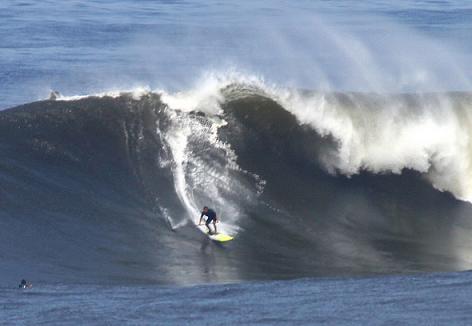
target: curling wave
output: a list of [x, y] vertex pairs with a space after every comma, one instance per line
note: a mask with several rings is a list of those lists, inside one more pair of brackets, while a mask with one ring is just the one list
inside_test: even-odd
[[[469, 93], [379, 95], [355, 93], [325, 93], [269, 87], [257, 79], [208, 82], [191, 91], [173, 94], [162, 92], [126, 93], [40, 101], [0, 112], [0, 188], [2, 207], [0, 214], [0, 244], [4, 250], [5, 280], [16, 280], [19, 271], [34, 274], [34, 279], [127, 282], [191, 283], [248, 279], [268, 279], [306, 276], [467, 269], [472, 265], [469, 241], [471, 208], [467, 200], [471, 200], [468, 108], [472, 99]], [[213, 206], [222, 217], [224, 230], [237, 238], [225, 248], [213, 245], [193, 227], [202, 205]]]

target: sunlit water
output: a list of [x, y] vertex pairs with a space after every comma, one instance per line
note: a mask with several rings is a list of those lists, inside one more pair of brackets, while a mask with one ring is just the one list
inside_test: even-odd
[[25, 0], [21, 1], [1, 1], [0, 6], [0, 109], [47, 97], [52, 89], [67, 95], [85, 94], [114, 89], [129, 89], [139, 86], [177, 90], [192, 87], [201, 75], [209, 72], [235, 70], [265, 78], [269, 82], [284, 86], [320, 89], [375, 91], [386, 92], [436, 90], [469, 90], [472, 69], [468, 63], [472, 49], [470, 36], [472, 5], [467, 1], [328, 1], [245, 1], [241, 2], [197, 1], [74, 1], [70, 2]]

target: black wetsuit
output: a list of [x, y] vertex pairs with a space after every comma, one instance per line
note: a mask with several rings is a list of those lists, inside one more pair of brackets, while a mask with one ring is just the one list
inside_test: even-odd
[[207, 209], [209, 210], [205, 213], [206, 212], [202, 212], [201, 217], [202, 218], [203, 216], [207, 216], [207, 219], [205, 223], [207, 225], [209, 225], [212, 221], [216, 221], [216, 214], [214, 210], [210, 209]]

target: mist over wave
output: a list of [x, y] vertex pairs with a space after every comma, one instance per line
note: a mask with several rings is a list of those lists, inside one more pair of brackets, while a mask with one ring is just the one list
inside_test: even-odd
[[[283, 278], [306, 276], [470, 269], [470, 204], [459, 199], [470, 200], [469, 170], [468, 107], [472, 98], [469, 93], [389, 94], [309, 91], [276, 87], [254, 77], [240, 75], [205, 79], [195, 88], [180, 92], [144, 91], [35, 102], [0, 112], [2, 219], [1, 244], [5, 250], [4, 279], [15, 279], [19, 271], [46, 280], [77, 280], [91, 282], [157, 282], [173, 284]], [[227, 247], [211, 244], [194, 226], [202, 205], [213, 206], [223, 219], [222, 228], [236, 238]]]
[[66, 94], [90, 94], [113, 89], [127, 89], [149, 84], [151, 89], [164, 88], [173, 92], [192, 88], [195, 77], [210, 71], [226, 71], [231, 67], [264, 77], [268, 80], [287, 87], [346, 92], [350, 91], [386, 93], [470, 91], [472, 72], [469, 62], [469, 55], [472, 48], [469, 37], [470, 23], [470, 4], [463, 1], [429, 2], [410, 2], [370, 1], [346, 5], [346, 1], [315, 2], [305, 1], [290, 3], [285, 1], [241, 2], [239, 6], [212, 1], [183, 2], [178, 4], [158, 1], [146, 4], [144, 10], [139, 2], [120, 0], [120, 6], [94, 1], [87, 3], [70, 3], [58, 6], [53, 2], [38, 3], [28, 0], [21, 3], [4, 3], [1, 8], [5, 14], [5, 21], [0, 32], [6, 50], [0, 54], [0, 105], [2, 109], [45, 97], [51, 89], [57, 89]]

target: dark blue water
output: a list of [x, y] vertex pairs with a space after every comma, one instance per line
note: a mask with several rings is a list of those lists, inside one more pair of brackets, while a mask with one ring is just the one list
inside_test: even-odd
[[464, 273], [343, 279], [305, 279], [281, 282], [265, 282], [218, 285], [206, 285], [180, 288], [155, 286], [113, 287], [106, 286], [37, 284], [35, 288], [27, 290], [2, 288], [0, 319], [6, 324], [47, 324], [70, 325], [85, 324], [158, 325], [228, 325], [232, 324], [255, 325], [448, 325], [469, 325], [472, 317], [472, 276], [468, 271]]

